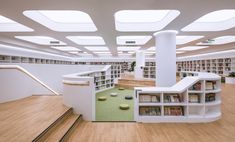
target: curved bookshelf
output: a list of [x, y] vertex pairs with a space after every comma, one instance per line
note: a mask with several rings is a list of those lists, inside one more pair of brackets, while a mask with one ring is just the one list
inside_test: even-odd
[[[221, 102], [220, 96], [221, 88], [220, 90], [221, 82], [221, 76], [211, 73], [189, 72], [181, 72], [180, 74], [182, 80], [177, 83], [171, 87], [135, 87], [135, 120], [138, 122], [185, 122], [190, 123], [209, 122], [217, 120], [221, 117], [221, 112], [220, 108]], [[151, 96], [159, 96], [158, 102], [157, 100]], [[151, 100], [157, 101], [155, 102]]]

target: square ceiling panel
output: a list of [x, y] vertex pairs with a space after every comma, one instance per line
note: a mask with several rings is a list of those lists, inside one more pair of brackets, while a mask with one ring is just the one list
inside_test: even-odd
[[235, 9], [226, 9], [224, 10], [220, 10], [209, 13], [201, 17], [192, 23], [182, 29], [182, 31], [221, 31], [229, 29], [235, 27]]
[[122, 47], [117, 47], [117, 50], [120, 51], [135, 51], [141, 48], [142, 47], [136, 46], [120, 46]]
[[209, 46], [188, 46], [186, 47], [178, 48], [177, 51], [192, 51], [206, 48]]
[[116, 39], [117, 44], [120, 45], [143, 45], [147, 43], [152, 37], [153, 36], [118, 36]]
[[56, 49], [62, 51], [70, 52], [74, 52], [81, 51], [81, 50], [75, 47], [67, 46], [53, 46], [50, 48]]
[[199, 43], [196, 45], [220, 45], [230, 43], [235, 42], [235, 36], [220, 36], [222, 37], [218, 37], [213, 39], [209, 39], [205, 41]]
[[54, 31], [65, 32], [92, 32], [97, 31], [97, 29], [90, 16], [86, 13], [81, 11], [69, 10], [28, 10], [23, 12], [23, 14], [27, 17], [37, 22]]
[[115, 20], [115, 26], [117, 31], [125, 32], [129, 32], [150, 31], [156, 31], [161, 30], [176, 18], [180, 13], [179, 11], [175, 10], [122, 10], [117, 12], [116, 12], [114, 16]]
[[92, 51], [109, 51], [109, 48], [104, 46], [87, 46], [83, 48], [87, 48], [85, 49]]
[[34, 31], [34, 30], [19, 23], [8, 18], [1, 15], [0, 16], [0, 32], [30, 32]]
[[15, 38], [30, 42], [35, 43], [41, 45], [65, 45], [67, 44], [63, 42], [51, 37], [47, 36], [15, 36]]
[[103, 38], [99, 36], [69, 36], [65, 37], [67, 38], [75, 43], [79, 45], [105, 45], [105, 42]]

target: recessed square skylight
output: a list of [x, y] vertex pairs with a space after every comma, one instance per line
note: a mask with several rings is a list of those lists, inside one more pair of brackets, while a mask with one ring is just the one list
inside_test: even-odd
[[135, 32], [140, 31], [157, 31], [162, 29], [166, 26], [177, 17], [180, 13], [179, 11], [175, 10], [123, 10], [116, 12], [114, 16], [115, 20], [115, 26], [117, 31], [128, 32], [126, 31], [131, 31]]
[[17, 22], [10, 19], [1, 15], [0, 16], [0, 32], [29, 32], [34, 31], [34, 30], [19, 23], [17, 23]]
[[69, 36], [65, 37], [67, 38], [75, 43], [79, 45], [105, 45], [105, 43], [102, 37], [98, 36]]
[[143, 45], [147, 43], [152, 37], [153, 36], [118, 36], [116, 39], [117, 44], [120, 45]]
[[197, 40], [204, 37], [205, 36], [176, 36], [176, 44], [179, 45], [185, 44], [191, 42], [195, 40]]
[[81, 11], [69, 10], [31, 10], [27, 11], [24, 11], [23, 14], [27, 17], [41, 24], [54, 31], [65, 32], [92, 32], [97, 31], [97, 29], [91, 18], [88, 14]]
[[140, 49], [140, 47], [138, 46], [124, 46], [120, 47], [117, 47], [117, 50], [120, 51], [134, 51]]
[[182, 29], [182, 31], [221, 31], [229, 29], [235, 27], [235, 9], [226, 9], [224, 10], [220, 10], [209, 13], [201, 17], [192, 23]]
[[192, 51], [206, 48], [209, 46], [188, 46], [186, 47], [178, 48], [177, 51]]
[[81, 50], [75, 47], [67, 46], [52, 46], [51, 48], [63, 51], [73, 52], [76, 51], [81, 51]]
[[34, 43], [41, 45], [65, 45], [67, 44], [63, 42], [51, 37], [45, 36], [15, 36], [15, 38], [23, 40]]
[[213, 39], [209, 39], [203, 42], [198, 43], [197, 45], [220, 45], [230, 43], [235, 42], [235, 36], [220, 36], [222, 37], [218, 37]]
[[100, 46], [85, 46], [87, 47], [83, 47], [86, 48], [87, 50], [94, 51], [109, 51], [109, 48], [108, 47]]

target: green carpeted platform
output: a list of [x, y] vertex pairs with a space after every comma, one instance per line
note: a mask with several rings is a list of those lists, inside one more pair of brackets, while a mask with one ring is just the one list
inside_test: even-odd
[[[125, 96], [129, 95], [133, 96], [134, 94], [134, 90], [127, 89], [123, 90], [119, 90], [118, 88], [114, 88], [109, 90], [97, 93], [96, 96], [96, 121], [134, 121], [134, 99], [130, 100], [126, 100], [125, 97]], [[119, 108], [120, 104], [127, 104], [131, 107], [127, 110], [122, 110]], [[103, 96], [107, 97], [107, 100], [105, 101], [98, 101], [98, 97], [101, 97], [99, 96]], [[111, 94], [112, 92], [116, 92], [119, 94], [115, 97], [110, 96], [110, 92]]]

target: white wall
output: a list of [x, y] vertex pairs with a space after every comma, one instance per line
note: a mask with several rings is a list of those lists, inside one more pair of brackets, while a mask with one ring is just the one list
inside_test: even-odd
[[[13, 100], [26, 97], [31, 95], [34, 94], [38, 95], [43, 94], [52, 94], [52, 93], [45, 89], [33, 80], [24, 74], [17, 70], [7, 69], [0, 69], [0, 102], [4, 102]], [[19, 65], [24, 68], [54, 90], [61, 94], [62, 94], [63, 91], [62, 76], [68, 74], [74, 73], [91, 70], [95, 66], [91, 65], [67, 65], [45, 64], [27, 64], [20, 63], [18, 64], [13, 64], [15, 65]]]

